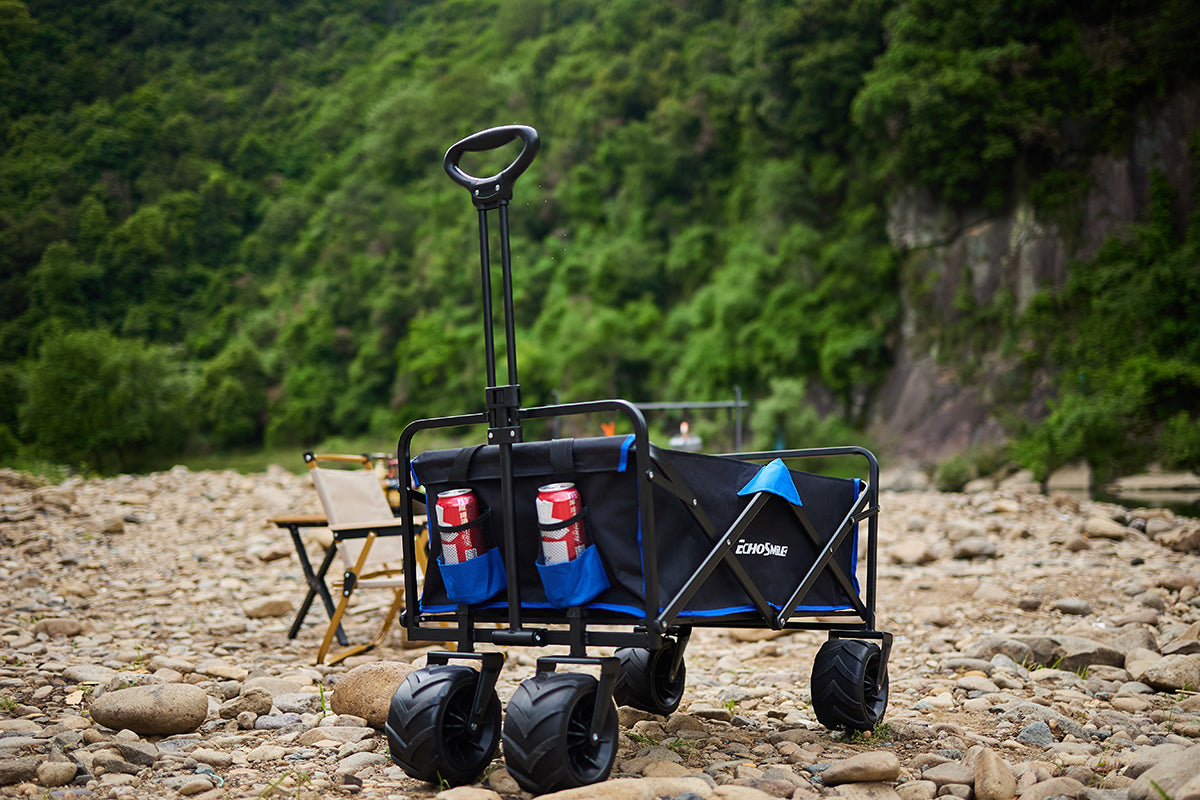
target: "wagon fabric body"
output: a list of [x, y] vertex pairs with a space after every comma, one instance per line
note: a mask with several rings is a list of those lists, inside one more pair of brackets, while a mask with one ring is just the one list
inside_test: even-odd
[[[651, 621], [678, 605], [676, 598], [687, 599], [669, 618], [697, 624], [739, 621], [774, 627], [786, 605], [794, 612], [827, 614], [852, 611], [859, 592], [856, 579], [857, 525], [850, 512], [861, 495], [861, 481], [834, 478], [728, 458], [651, 448], [651, 471], [675, 478], [651, 483], [655, 536], [649, 542], [640, 522], [633, 433], [625, 437], [550, 440], [513, 446], [513, 462], [517, 551], [510, 555], [503, 538], [484, 532], [496, 549], [495, 559], [446, 565], [435, 562], [426, 575], [418, 607], [424, 613], [452, 613], [463, 595], [448, 592], [444, 573], [464, 569], [468, 593], [483, 585], [496, 587], [498, 594], [475, 600], [477, 613], [504, 611], [508, 601], [488, 572], [516, 560], [521, 608], [529, 617], [579, 604], [590, 616], [625, 624], [647, 616], [647, 595], [658, 594]], [[540, 566], [538, 526], [534, 499], [540, 486], [560, 481], [574, 482], [585, 500], [584, 527], [596, 553], [579, 564]], [[499, 508], [502, 490], [497, 446], [423, 452], [411, 464], [428, 497], [455, 488], [471, 488], [486, 508]], [[724, 557], [699, 581], [696, 572], [741, 514], [751, 495], [764, 492], [761, 510], [729, 551], [744, 571], [746, 585]], [[810, 591], [793, 603], [793, 593], [848, 516], [850, 535], [841, 537], [831, 560], [852, 583], [849, 593], [829, 569], [815, 574]], [[559, 584], [597, 588], [595, 597], [564, 597]], [[654, 559], [657, 592], [648, 592], [646, 564]]]

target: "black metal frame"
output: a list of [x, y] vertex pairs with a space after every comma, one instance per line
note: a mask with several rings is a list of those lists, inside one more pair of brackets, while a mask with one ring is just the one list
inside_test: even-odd
[[[856, 446], [746, 452], [721, 456], [749, 461], [785, 460], [856, 456], [865, 459], [868, 476], [859, 495], [831, 537], [823, 542], [801, 507], [791, 506], [803, 530], [819, 549], [819, 555], [798, 582], [788, 603], [778, 610], [771, 607], [745, 571], [732, 550], [771, 496], [761, 492], [752, 496], [738, 519], [725, 531], [715, 529], [699, 501], [650, 442], [644, 419], [636, 406], [623, 400], [598, 401], [517, 409], [516, 421], [560, 416], [621, 412], [633, 426], [632, 462], [638, 484], [639, 515], [642, 523], [642, 562], [645, 573], [645, 616], [634, 620], [620, 613], [580, 609], [573, 615], [547, 610], [522, 608], [515, 563], [508, 563], [506, 627], [475, 627], [479, 621], [495, 622], [496, 612], [482, 614], [464, 606], [452, 615], [443, 613], [415, 614], [419, 601], [411, 504], [402, 513], [406, 567], [406, 610], [403, 620], [411, 640], [454, 641], [467, 653], [477, 641], [500, 644], [567, 645], [580, 657], [587, 646], [640, 647], [654, 649], [662, 645], [662, 637], [695, 627], [761, 627], [831, 631], [845, 637], [875, 638], [878, 528], [878, 464], [871, 451]], [[657, 543], [652, 495], [654, 485], [681, 499], [712, 544], [707, 556], [673, 597], [660, 597], [657, 575]], [[679, 619], [682, 611], [720, 562], [729, 567], [759, 612], [759, 616], [733, 615], [726, 617]], [[796, 607], [824, 571], [828, 569], [850, 597], [853, 609], [796, 613]], [[861, 522], [866, 522], [865, 582], [861, 590], [855, 590], [852, 581], [833, 560], [834, 555]], [[405, 427], [397, 449], [406, 462], [412, 461], [412, 438], [426, 430], [489, 424], [487, 413], [418, 420]], [[503, 540], [506, 552], [517, 553], [515, 530], [509, 521], [500, 521], [496, 535]], [[406, 471], [403, 488], [417, 502], [425, 502], [425, 496], [414, 488], [410, 471]], [[586, 630], [588, 625], [634, 626], [634, 633]], [[501, 483], [512, 485], [512, 461], [501, 458]], [[456, 619], [457, 629], [431, 624]], [[837, 621], [811, 619], [807, 617], [842, 618]], [[545, 626], [566, 624], [566, 630]], [[526, 627], [530, 620], [540, 627]]]
[[[295, 640], [315, 598], [320, 598], [330, 620], [334, 615], [336, 606], [326, 581], [326, 575], [336, 554], [336, 543], [332, 543], [324, 549], [323, 559], [318, 569], [314, 571], [299, 529], [303, 527], [326, 527], [328, 523], [324, 517], [305, 518], [297, 517], [284, 517], [271, 520], [276, 526], [288, 530], [308, 588], [306, 595], [289, 629], [288, 638]], [[348, 640], [343, 628], [339, 622], [335, 635], [340, 645], [347, 646]]]
[[[717, 531], [697, 499], [650, 442], [645, 418], [635, 403], [614, 399], [522, 408], [517, 374], [508, 209], [515, 180], [532, 162], [541, 144], [536, 131], [528, 126], [512, 125], [489, 129], [460, 140], [447, 151], [443, 165], [450, 178], [469, 190], [478, 213], [487, 383], [484, 412], [413, 421], [403, 429], [396, 448], [403, 465], [411, 464], [413, 437], [433, 429], [486, 425], [486, 441], [499, 447], [501, 509], [493, 518], [506, 553], [517, 553], [514, 513], [512, 446], [523, 441], [523, 421], [591, 414], [621, 414], [633, 431], [632, 461], [636, 474], [645, 592], [643, 618], [577, 607], [561, 610], [522, 609], [516, 558], [507, 559], [507, 604], [502, 625], [494, 625], [498, 611], [482, 612], [461, 604], [453, 614], [420, 614], [415, 552], [416, 531], [411, 502], [402, 502], [406, 608], [401, 620], [411, 641], [457, 642], [457, 652], [431, 653], [429, 663], [446, 663], [453, 658], [476, 659], [475, 644], [568, 646], [569, 656], [538, 660], [539, 673], [563, 664], [588, 664], [601, 666], [601, 696], [593, 731], [597, 731], [615, 679], [615, 659], [587, 657], [588, 646], [661, 648], [665, 637], [674, 637], [678, 645], [672, 673], [677, 669], [692, 626], [793, 628], [830, 631], [830, 638], [883, 639], [883, 676], [891, 635], [875, 631], [876, 556], [878, 536], [878, 464], [872, 452], [857, 446], [739, 453], [728, 456], [748, 461], [856, 456], [866, 459], [869, 479], [829, 542], [823, 542], [801, 508], [793, 507], [801, 526], [820, 552], [784, 607], [775, 612], [743, 569], [732, 549], [768, 500], [766, 493], [755, 494], [729, 530]], [[707, 556], [673, 598], [660, 598], [652, 486], [657, 486], [681, 499], [712, 544]], [[680, 613], [715, 568], [724, 562], [753, 601], [760, 614], [680, 620]], [[499, 220], [507, 384], [497, 385], [488, 219], [490, 211], [497, 211]], [[853, 600], [851, 610], [796, 614], [796, 607], [824, 570], [829, 570]], [[861, 595], [832, 558], [861, 521], [867, 521], [867, 584]], [[513, 164], [492, 177], [477, 178], [464, 173], [458, 166], [464, 153], [494, 150], [519, 139], [523, 147]], [[423, 503], [428, 499], [412, 485], [411, 469], [405, 467], [401, 497]], [[500, 665], [493, 656], [482, 665], [488, 681], [493, 682]], [[594, 630], [588, 626], [629, 627], [630, 631]], [[809, 616], [844, 618], [837, 621], [799, 619]]]

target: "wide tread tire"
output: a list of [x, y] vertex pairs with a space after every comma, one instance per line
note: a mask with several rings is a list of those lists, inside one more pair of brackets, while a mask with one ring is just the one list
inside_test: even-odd
[[617, 649], [615, 655], [620, 661], [620, 675], [616, 694], [618, 704], [626, 705], [655, 714], [668, 716], [677, 709], [684, 693], [687, 666], [682, 662], [674, 680], [669, 679], [670, 667], [677, 651], [678, 644], [673, 641], [655, 650], [635, 647]]
[[[872, 730], [882, 720], [888, 699], [888, 681], [879, 646], [874, 643], [853, 639], [832, 639], [823, 644], [814, 661], [811, 684], [812, 704], [818, 720], [825, 727], [836, 730], [861, 731]], [[881, 676], [883, 681], [878, 689], [875, 684]]]
[[508, 704], [503, 727], [503, 751], [508, 771], [522, 788], [536, 795], [603, 781], [609, 776], [618, 750], [618, 717], [615, 705], [611, 704], [598, 740], [592, 741], [589, 736], [592, 716], [598, 694], [598, 681], [591, 676], [577, 673], [540, 673], [522, 682]]
[[500, 700], [493, 689], [478, 730], [470, 730], [468, 722], [479, 676], [477, 671], [465, 665], [438, 665], [414, 671], [407, 676], [393, 695], [385, 728], [392, 760], [411, 777], [433, 783], [444, 783], [454, 786], [470, 783], [482, 773], [494, 756], [500, 740], [501, 724]]

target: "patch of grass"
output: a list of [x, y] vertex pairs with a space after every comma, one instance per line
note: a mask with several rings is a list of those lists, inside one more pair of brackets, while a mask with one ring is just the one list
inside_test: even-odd
[[320, 711], [320, 716], [323, 717], [329, 716], [331, 712], [328, 707], [323, 685], [324, 684], [318, 683]]
[[294, 793], [292, 789], [283, 786], [284, 782], [291, 778], [293, 778], [300, 788], [311, 783], [311, 778], [306, 772], [300, 771], [291, 771], [279, 776], [262, 789], [257, 796], [259, 798], [267, 798], [275, 795], [286, 796], [292, 796]]
[[846, 735], [846, 741], [850, 743], [861, 744], [869, 742], [873, 744], [892, 740], [894, 733], [890, 726], [886, 723], [881, 721], [868, 731], [848, 731]]
[[136, 654], [136, 658], [125, 667], [120, 671], [137, 672], [142, 673], [149, 672], [140, 649], [135, 649]]
[[1095, 788], [1105, 788], [1108, 775], [1118, 769], [1120, 765], [1110, 760], [1110, 757], [1114, 754], [1116, 747], [1114, 743], [1108, 742], [1105, 746], [1100, 755], [1089, 784]]
[[650, 746], [657, 746], [659, 741], [647, 736], [629, 731], [625, 732], [625, 736], [638, 743]]
[[[293, 446], [246, 452], [200, 454], [181, 456], [178, 462], [192, 471], [210, 471], [233, 470], [242, 474], [264, 473], [271, 464], [278, 464], [298, 475], [307, 469], [303, 461], [303, 451], [310, 448]], [[340, 450], [336, 451], [355, 453], [368, 451], [360, 449]]]
[[1156, 781], [1151, 780], [1150, 782], [1153, 787], [1163, 800], [1174, 800]]
[[44, 459], [24, 456], [20, 454], [13, 457], [0, 460], [0, 467], [5, 467], [29, 474], [40, 480], [43, 485], [59, 485], [68, 478], [82, 473], [86, 477], [88, 472], [82, 468], [74, 468], [67, 465], [53, 463]]

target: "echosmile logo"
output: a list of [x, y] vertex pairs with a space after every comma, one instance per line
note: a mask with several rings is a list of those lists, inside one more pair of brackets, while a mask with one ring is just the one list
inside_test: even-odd
[[768, 542], [754, 542], [740, 541], [734, 551], [736, 555], [747, 555], [781, 557], [786, 557], [788, 552], [788, 546], [776, 544]]

